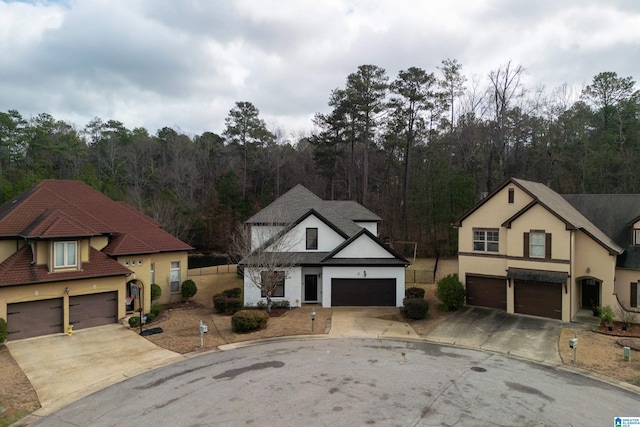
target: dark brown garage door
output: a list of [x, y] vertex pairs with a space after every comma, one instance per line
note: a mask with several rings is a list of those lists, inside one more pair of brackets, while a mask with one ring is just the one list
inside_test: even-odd
[[396, 306], [396, 279], [336, 279], [332, 279], [331, 298], [331, 306]]
[[28, 302], [7, 304], [8, 340], [13, 340], [58, 333], [63, 332], [63, 301], [61, 297], [56, 299], [51, 299]]
[[492, 278], [468, 275], [466, 277], [466, 300], [468, 305], [486, 307], [506, 310], [506, 302], [507, 298], [506, 291], [506, 278]]
[[117, 292], [109, 292], [87, 295], [73, 296], [69, 298], [69, 322], [73, 325], [74, 329], [79, 329], [115, 323], [117, 322]]
[[562, 284], [557, 284], [515, 280], [514, 294], [515, 313], [532, 315], [537, 316], [555, 319], [562, 319]]

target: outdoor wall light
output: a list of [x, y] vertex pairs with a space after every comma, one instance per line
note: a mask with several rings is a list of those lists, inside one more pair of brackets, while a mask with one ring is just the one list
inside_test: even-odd
[[363, 272], [364, 277], [366, 277], [367, 274], [365, 269]]
[[588, 274], [591, 272], [590, 267], [587, 267], [586, 272]]
[[65, 294], [66, 294], [68, 295], [70, 291], [70, 289], [71, 288], [67, 287], [65, 289]]

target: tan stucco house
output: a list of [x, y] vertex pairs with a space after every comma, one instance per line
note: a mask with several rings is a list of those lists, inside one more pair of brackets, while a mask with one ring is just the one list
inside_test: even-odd
[[509, 313], [518, 313], [570, 321], [581, 311], [596, 306], [610, 306], [616, 310], [621, 306], [634, 312], [639, 305], [637, 286], [640, 276], [640, 195], [560, 195], [541, 183], [512, 178], [503, 183], [462, 216], [454, 225], [459, 228], [459, 275], [466, 288], [467, 304], [502, 309]]
[[146, 313], [151, 306], [150, 283], [157, 283], [162, 289], [162, 297], [156, 302], [165, 303], [180, 293], [180, 285], [187, 277], [187, 255], [191, 247], [163, 230], [158, 223], [125, 203], [114, 201], [80, 181], [46, 180], [0, 207], [0, 317], [7, 320], [10, 340], [66, 332], [71, 324], [74, 330], [117, 322], [129, 312], [137, 311], [141, 305]]

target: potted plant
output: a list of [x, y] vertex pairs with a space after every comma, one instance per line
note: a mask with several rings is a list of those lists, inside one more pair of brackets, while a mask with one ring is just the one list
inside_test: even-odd
[[606, 306], [604, 307], [600, 307], [600, 318], [602, 322], [602, 323], [606, 325], [609, 331], [613, 331], [613, 323], [612, 323], [615, 316], [613, 310], [610, 306]]
[[598, 317], [600, 316], [600, 308], [592, 299], [591, 301], [593, 316]]

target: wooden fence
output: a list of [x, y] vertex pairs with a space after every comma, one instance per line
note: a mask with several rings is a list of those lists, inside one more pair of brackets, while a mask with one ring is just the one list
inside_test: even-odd
[[221, 265], [206, 267], [190, 269], [188, 271], [188, 276], [196, 276], [216, 274], [231, 273], [237, 273], [237, 264], [228, 264], [226, 265]]

